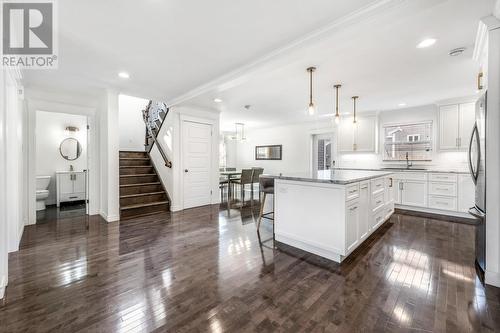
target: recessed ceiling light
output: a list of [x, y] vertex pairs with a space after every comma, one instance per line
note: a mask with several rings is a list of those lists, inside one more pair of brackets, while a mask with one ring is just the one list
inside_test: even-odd
[[118, 75], [121, 78], [125, 79], [129, 79], [130, 77], [129, 73], [125, 72], [119, 72]]
[[417, 46], [417, 48], [426, 48], [431, 46], [435, 44], [437, 40], [433, 38], [429, 38], [422, 40]]
[[213, 101], [216, 103], [221, 103], [222, 101], [223, 100], [219, 98], [215, 98]]
[[398, 105], [399, 107], [403, 107], [407, 105], [406, 103], [399, 103]]

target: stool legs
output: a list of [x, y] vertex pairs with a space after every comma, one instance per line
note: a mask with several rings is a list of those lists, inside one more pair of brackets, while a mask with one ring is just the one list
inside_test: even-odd
[[266, 193], [264, 192], [263, 198], [261, 202], [260, 212], [259, 217], [257, 228], [257, 231], [259, 231], [260, 226], [263, 214], [264, 207], [266, 198]]

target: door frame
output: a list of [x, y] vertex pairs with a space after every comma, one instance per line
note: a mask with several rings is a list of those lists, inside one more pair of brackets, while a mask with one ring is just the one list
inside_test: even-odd
[[[328, 132], [330, 133], [314, 134], [312, 136], [313, 143], [312, 150], [312, 169], [313, 173], [317, 172], [317, 160], [318, 156], [317, 155], [317, 149], [316, 142], [318, 139], [327, 138], [331, 139], [330, 145], [331, 163], [335, 160], [334, 156], [335, 144], [335, 134], [332, 132]], [[330, 164], [330, 168], [332, 167]]]
[[184, 115], [180, 114], [179, 143], [180, 152], [179, 163], [180, 194], [180, 200], [182, 209], [185, 209], [184, 198], [184, 157], [185, 157], [183, 148], [184, 142], [184, 137], [183, 137], [185, 126], [185, 122], [197, 123], [211, 126], [211, 153], [209, 174], [211, 179], [209, 183], [211, 191], [210, 200], [210, 205], [220, 203], [220, 199], [218, 193], [218, 173], [215, 175], [214, 169], [214, 165], [218, 165], [218, 153], [213, 153], [218, 151], [218, 135], [213, 135], [217, 128], [217, 121], [213, 119]]
[[[315, 136], [319, 135], [323, 135], [327, 134], [332, 136], [332, 150], [331, 152], [332, 156], [332, 160], [337, 162], [338, 152], [338, 132], [337, 128], [327, 127], [327, 128], [311, 130], [309, 132], [309, 164], [310, 168], [309, 173], [313, 174], [315, 170], [314, 161], [314, 142]], [[338, 167], [338, 165], [335, 166]]]
[[36, 111], [41, 111], [79, 115], [87, 117], [87, 124], [89, 129], [87, 131], [87, 143], [91, 142], [87, 146], [87, 181], [89, 190], [87, 195], [89, 201], [87, 205], [87, 215], [99, 215], [99, 166], [97, 156], [99, 142], [97, 136], [98, 131], [96, 127], [96, 110], [95, 108], [56, 102], [27, 98], [28, 124], [28, 199], [28, 218], [27, 225], [36, 224], [36, 125]]

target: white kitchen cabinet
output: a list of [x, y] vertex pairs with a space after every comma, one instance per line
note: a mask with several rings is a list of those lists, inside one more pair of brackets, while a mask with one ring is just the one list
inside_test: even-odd
[[359, 207], [360, 215], [359, 213], [358, 234], [358, 239], [363, 240], [367, 237], [370, 230], [371, 230], [371, 226], [369, 222], [370, 220], [370, 183], [367, 181], [360, 183]]
[[69, 202], [86, 200], [86, 172], [56, 172], [56, 202], [58, 208], [61, 202]]
[[471, 136], [475, 121], [475, 103], [467, 103], [459, 105], [459, 149], [468, 149], [469, 141]]
[[463, 150], [468, 148], [468, 140], [472, 131], [475, 115], [475, 103], [463, 103], [461, 104], [457, 104], [440, 106], [439, 111], [439, 148], [442, 150]]
[[358, 226], [360, 218], [360, 206], [357, 200], [347, 206], [346, 215], [346, 252], [348, 253], [352, 251], [358, 244], [359, 240], [358, 235]]
[[474, 184], [470, 175], [466, 174], [461, 174], [458, 178], [458, 211], [460, 212], [467, 213], [469, 209], [474, 206], [475, 202], [475, 188]]
[[338, 148], [339, 152], [376, 152], [376, 134], [377, 124], [376, 117], [363, 117], [358, 119], [357, 124], [353, 125], [352, 118], [343, 119], [339, 125], [338, 130], [338, 141], [339, 143]]
[[427, 207], [427, 181], [419, 181], [405, 180], [402, 185], [401, 194], [401, 204], [403, 205], [421, 207]]

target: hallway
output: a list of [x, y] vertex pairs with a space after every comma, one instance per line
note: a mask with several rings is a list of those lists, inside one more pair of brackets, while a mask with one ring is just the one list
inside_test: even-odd
[[107, 224], [100, 218], [75, 217], [26, 227], [20, 251], [11, 255], [9, 264], [10, 280], [4, 303], [0, 310], [0, 332], [18, 332], [28, 330], [40, 332], [117, 332], [150, 331], [158, 328], [162, 331], [236, 332], [249, 331], [265, 332], [276, 331], [398, 331], [412, 328], [428, 331], [500, 331], [500, 291], [492, 287], [483, 287], [476, 277], [473, 264], [473, 226], [396, 214], [341, 266], [283, 246], [278, 249], [272, 248], [272, 230], [269, 222], [263, 222], [261, 244], [254, 227], [259, 205], [249, 206], [228, 210], [214, 206], [207, 206], [176, 213], [167, 213]]

